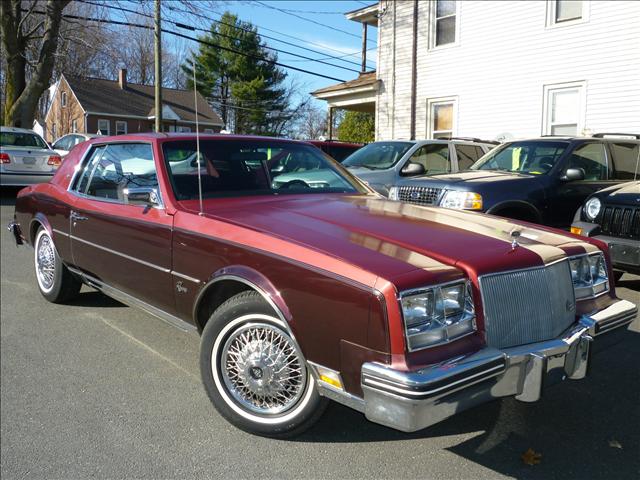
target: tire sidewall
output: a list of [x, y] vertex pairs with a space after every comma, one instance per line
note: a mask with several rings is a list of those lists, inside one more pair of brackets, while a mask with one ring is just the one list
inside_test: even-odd
[[318, 410], [322, 408], [322, 399], [317, 392], [314, 379], [308, 366], [306, 366], [307, 376], [305, 388], [296, 405], [279, 415], [269, 416], [262, 416], [242, 408], [232, 397], [225, 386], [222, 376], [220, 361], [221, 351], [226, 340], [234, 331], [246, 324], [255, 322], [266, 323], [278, 328], [286, 335], [292, 338], [288, 331], [286, 324], [276, 317], [271, 309], [258, 295], [251, 296], [241, 294], [233, 298], [243, 297], [236, 302], [227, 302], [214, 312], [203, 331], [201, 342], [201, 373], [203, 383], [212, 402], [221, 415], [238, 427], [249, 432], [267, 436], [288, 436], [297, 430], [304, 429], [306, 424], [312, 421]]

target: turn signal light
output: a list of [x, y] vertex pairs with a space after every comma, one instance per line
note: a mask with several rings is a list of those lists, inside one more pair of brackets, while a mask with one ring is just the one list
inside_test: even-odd
[[7, 164], [11, 163], [11, 161], [9, 155], [6, 153], [0, 153], [0, 164]]
[[582, 235], [583, 231], [582, 228], [576, 227], [571, 227], [570, 232], [577, 235]]
[[49, 157], [47, 164], [49, 165], [56, 166], [60, 166], [62, 162], [62, 158], [61, 157], [56, 155], [53, 155]]

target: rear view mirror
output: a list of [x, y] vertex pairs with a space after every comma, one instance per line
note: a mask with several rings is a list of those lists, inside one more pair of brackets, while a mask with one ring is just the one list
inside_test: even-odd
[[425, 169], [422, 164], [409, 161], [401, 170], [401, 175], [406, 176], [412, 176], [421, 175], [425, 173]]
[[150, 206], [159, 206], [160, 204], [159, 196], [156, 188], [150, 187], [130, 187], [123, 190], [126, 204]]
[[568, 181], [584, 180], [585, 178], [585, 171], [581, 168], [569, 168], [561, 178], [561, 180]]

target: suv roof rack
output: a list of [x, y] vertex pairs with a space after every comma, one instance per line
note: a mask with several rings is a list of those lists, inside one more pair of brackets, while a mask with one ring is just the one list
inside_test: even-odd
[[500, 144], [500, 142], [493, 140], [484, 140], [479, 138], [473, 137], [451, 137], [448, 139], [453, 140], [461, 140], [470, 141], [478, 143], [484, 143], [498, 145]]
[[602, 133], [598, 133], [592, 134], [592, 137], [596, 138], [615, 137], [631, 137], [640, 140], [640, 134], [626, 133], [612, 133], [604, 132]]

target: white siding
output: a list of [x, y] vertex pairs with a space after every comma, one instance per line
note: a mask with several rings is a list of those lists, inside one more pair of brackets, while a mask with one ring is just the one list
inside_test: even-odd
[[[419, 2], [418, 65], [416, 133], [418, 139], [427, 135], [427, 99], [458, 96], [458, 115], [455, 126], [457, 136], [475, 136], [491, 139], [504, 132], [516, 137], [538, 136], [543, 133], [543, 87], [549, 84], [584, 81], [586, 85], [585, 130], [594, 133], [599, 131], [640, 133], [640, 2], [622, 2], [598, 1], [588, 2], [588, 21], [550, 28], [546, 26], [547, 3], [543, 1], [462, 1], [459, 7], [459, 43], [455, 46], [429, 51], [429, 2]], [[408, 138], [410, 134], [411, 60], [413, 25], [413, 2], [396, 2], [396, 29], [395, 70], [393, 66], [393, 3], [389, 7], [381, 19], [379, 35], [379, 77], [382, 81], [377, 110], [377, 139]], [[394, 71], [396, 81], [394, 98], [392, 91]]]

